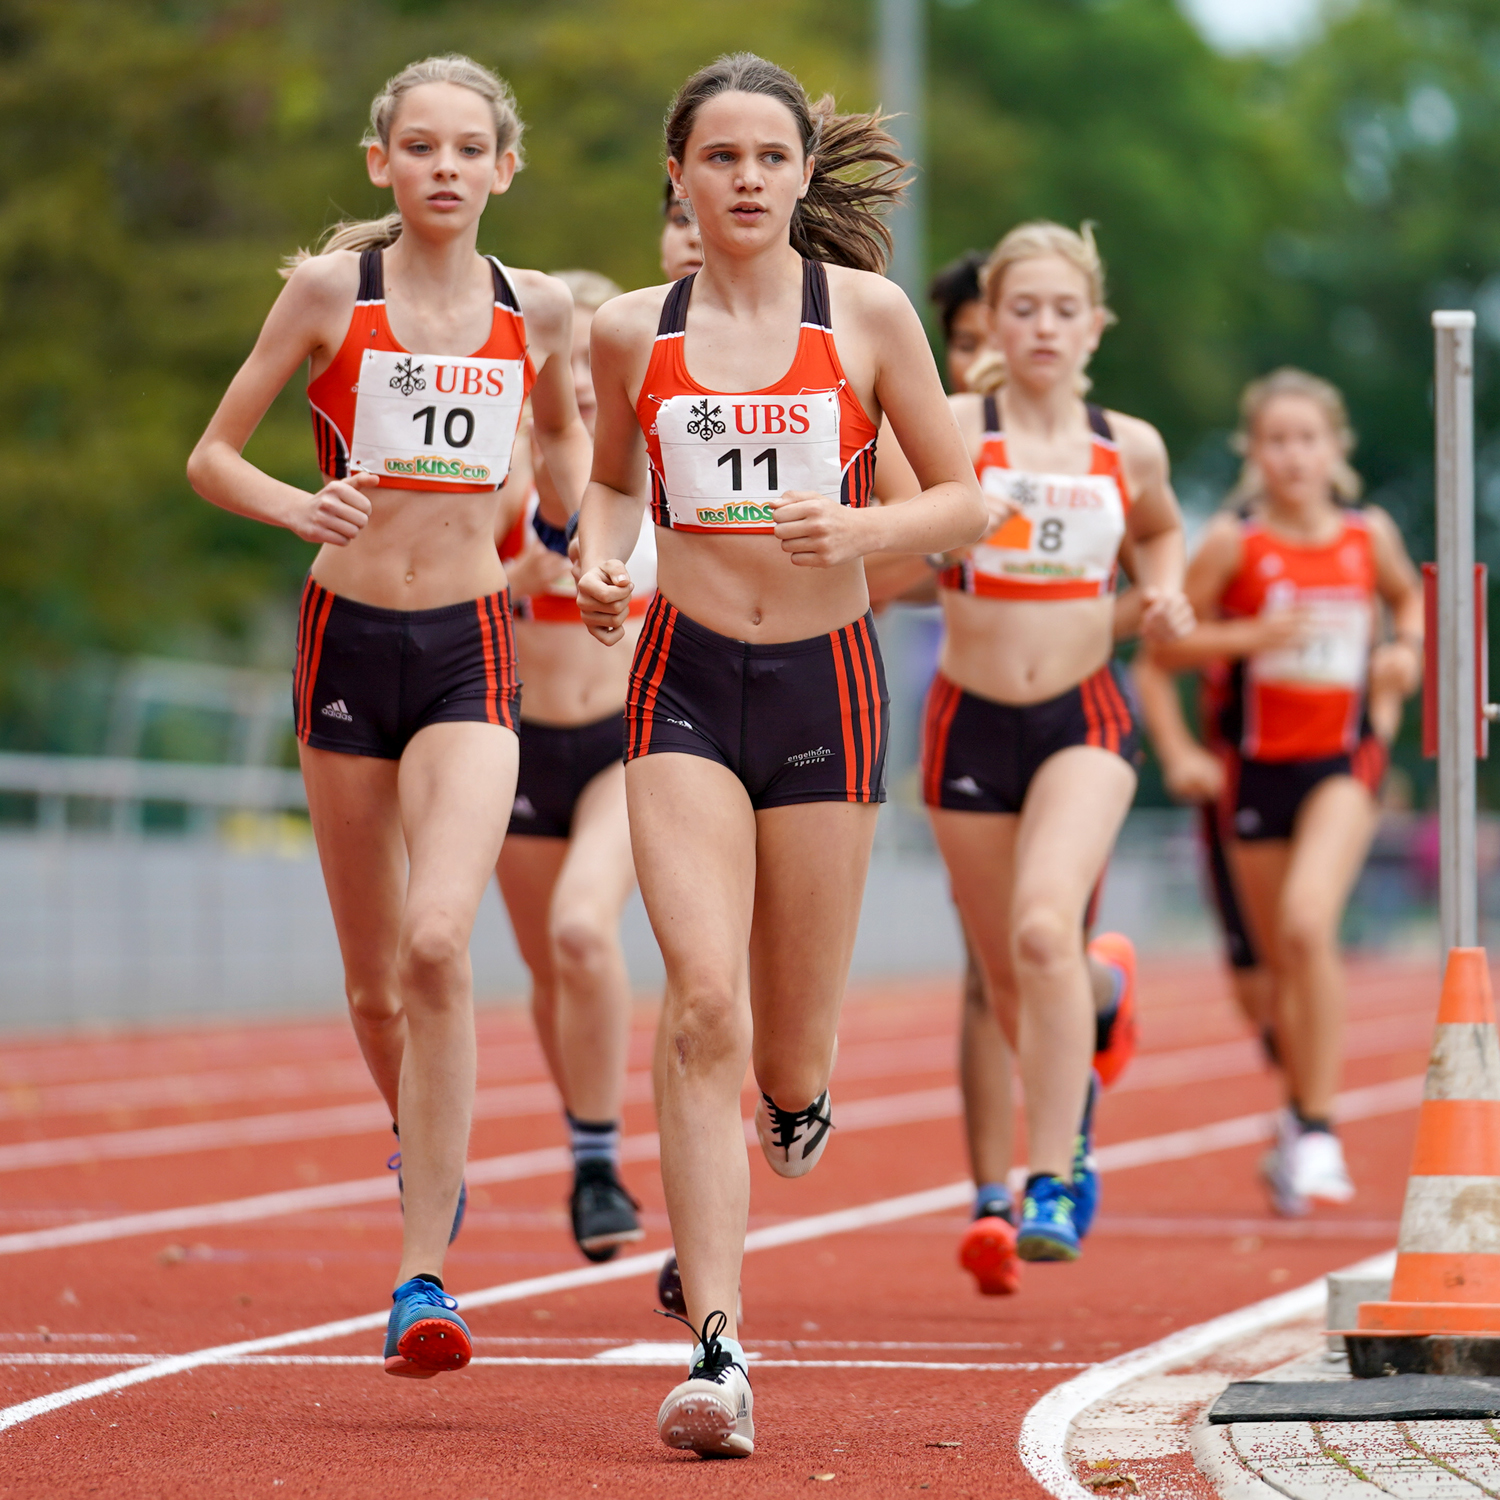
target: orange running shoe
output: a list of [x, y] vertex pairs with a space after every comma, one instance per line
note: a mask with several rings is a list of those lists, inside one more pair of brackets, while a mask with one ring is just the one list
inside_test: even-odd
[[1117, 1081], [1136, 1052], [1137, 1042], [1136, 1006], [1136, 952], [1130, 939], [1121, 933], [1108, 932], [1097, 935], [1087, 946], [1088, 956], [1122, 973], [1123, 982], [1114, 1019], [1105, 1045], [1095, 1048], [1094, 1066], [1104, 1087], [1109, 1087]]
[[975, 1277], [980, 1291], [986, 1295], [1014, 1295], [1020, 1288], [1021, 1264], [1016, 1254], [1017, 1232], [1008, 1219], [994, 1214], [976, 1220], [969, 1225], [961, 1242], [959, 1259], [962, 1267]]

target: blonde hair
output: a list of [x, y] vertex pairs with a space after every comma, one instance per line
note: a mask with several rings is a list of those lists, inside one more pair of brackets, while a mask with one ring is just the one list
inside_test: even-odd
[[622, 288], [602, 273], [584, 269], [570, 269], [550, 273], [565, 284], [572, 295], [575, 307], [592, 313], [608, 301], [623, 294]]
[[[1085, 221], [1077, 231], [1052, 221], [1038, 220], [1017, 225], [1001, 239], [979, 273], [980, 287], [990, 308], [997, 306], [1006, 272], [1014, 265], [1025, 260], [1053, 257], [1061, 259], [1084, 275], [1091, 304], [1103, 312], [1106, 328], [1118, 320], [1106, 303], [1105, 268], [1096, 243], [1093, 221]], [[994, 393], [1005, 383], [1008, 375], [1003, 354], [988, 348], [971, 365], [966, 377], [968, 387], [982, 395]], [[1092, 384], [1081, 370], [1075, 386], [1079, 395], [1085, 394]]]
[[[388, 149], [391, 131], [403, 97], [413, 89], [428, 84], [445, 83], [467, 88], [490, 103], [495, 130], [497, 158], [508, 151], [515, 152], [518, 170], [524, 163], [521, 148], [523, 126], [513, 92], [505, 80], [467, 56], [455, 53], [427, 58], [409, 65], [389, 80], [370, 105], [370, 127], [360, 142], [362, 150], [375, 145]], [[312, 252], [302, 247], [284, 260], [281, 273], [284, 278], [311, 255], [345, 250], [360, 251], [393, 245], [402, 231], [401, 215], [394, 211], [376, 220], [342, 221], [325, 231]]]
[[1264, 495], [1264, 480], [1248, 455], [1255, 425], [1270, 402], [1283, 397], [1295, 397], [1313, 402], [1323, 414], [1340, 452], [1333, 473], [1333, 490], [1342, 503], [1353, 503], [1362, 495], [1362, 480], [1348, 461], [1357, 441], [1342, 394], [1331, 382], [1294, 367], [1282, 367], [1248, 384], [1240, 397], [1240, 423], [1231, 440], [1231, 448], [1245, 460], [1235, 487], [1226, 499], [1226, 504], [1239, 505]]

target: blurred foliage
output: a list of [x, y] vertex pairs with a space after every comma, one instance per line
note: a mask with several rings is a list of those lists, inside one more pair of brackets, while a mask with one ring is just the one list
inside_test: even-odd
[[[466, 50], [512, 79], [527, 123], [527, 171], [485, 217], [481, 246], [521, 265], [591, 265], [632, 286], [655, 279], [662, 113], [681, 78], [720, 50], [751, 46], [856, 108], [873, 105], [872, 0], [547, 0], [0, 0], [0, 424], [0, 744], [81, 747], [61, 705], [104, 655], [148, 651], [287, 664], [292, 600], [310, 551], [293, 537], [218, 512], [191, 496], [181, 464], [278, 291], [277, 260], [339, 218], [383, 211], [357, 148], [371, 94], [402, 63], [433, 51]], [[1224, 441], [1243, 380], [1288, 360], [1335, 378], [1349, 393], [1372, 494], [1397, 514], [1418, 557], [1431, 552], [1430, 309], [1473, 305], [1480, 315], [1481, 551], [1500, 565], [1500, 415], [1492, 369], [1500, 324], [1500, 0], [1356, 0], [1306, 49], [1286, 59], [1226, 58], [1214, 54], [1169, 0], [933, 0], [929, 134], [933, 265], [1031, 215], [1096, 220], [1120, 317], [1093, 370], [1100, 398], [1158, 423], [1171, 445], [1185, 499], [1204, 510], [1233, 471]], [[285, 480], [316, 482], [301, 390], [289, 388], [255, 437], [249, 456]]]

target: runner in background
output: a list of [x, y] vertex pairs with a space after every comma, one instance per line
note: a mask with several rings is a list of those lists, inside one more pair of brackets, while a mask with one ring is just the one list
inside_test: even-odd
[[1143, 631], [1169, 638], [1192, 623], [1180, 586], [1183, 548], [1180, 522], [1160, 438], [1146, 423], [1084, 404], [1085, 367], [1108, 321], [1101, 265], [1091, 237], [1049, 223], [1012, 230], [988, 260], [983, 281], [994, 349], [966, 372], [970, 385], [988, 394], [950, 398], [993, 509], [992, 534], [977, 548], [938, 560], [946, 634], [924, 735], [924, 794], [962, 918], [1008, 1038], [1019, 1049], [1031, 1171], [1018, 1231], [1003, 1172], [984, 1183], [975, 1243], [983, 1242], [985, 1277], [1007, 1291], [1020, 1259], [1075, 1259], [1098, 1200], [1091, 1151], [1092, 1107], [1100, 1077], [1116, 1072], [1110, 1010], [1122, 1000], [1134, 967], [1133, 949], [1116, 934], [1095, 942], [1117, 972], [1104, 997], [1097, 996], [1084, 949], [1085, 911], [1134, 793], [1136, 736], [1130, 704], [1109, 661], [1115, 632], [1114, 575], [1123, 543], [1131, 540]]
[[[976, 1191], [972, 1223], [960, 1242], [959, 1260], [985, 1295], [1009, 1295], [1019, 1289], [1021, 1264], [1015, 1252], [1014, 1209], [1007, 1180], [1014, 1158], [1013, 1052], [986, 993], [981, 968], [961, 919], [966, 962], [961, 1005], [960, 1068], [967, 1145]], [[1136, 1045], [1134, 948], [1123, 934], [1105, 933], [1089, 944], [1088, 965], [1096, 1015], [1096, 1065], [1111, 1084], [1121, 1075]], [[950, 392], [966, 392], [968, 371], [988, 346], [990, 315], [980, 280], [988, 256], [972, 250], [939, 271], [928, 289], [943, 328], [945, 364]], [[925, 603], [937, 600], [936, 576], [929, 562], [892, 554], [866, 559], [872, 599]], [[1139, 593], [1132, 588], [1116, 598], [1114, 638], [1127, 639], [1140, 627]], [[900, 451], [887, 441], [877, 471], [877, 487], [900, 463]], [[1097, 888], [1084, 926], [1091, 928]], [[914, 490], [915, 479], [908, 479], [905, 492]]]
[[701, 268], [703, 261], [702, 241], [690, 205], [677, 198], [670, 175], [665, 181], [662, 211], [664, 220], [660, 240], [660, 260], [666, 280], [672, 282]]
[[[625, 799], [623, 752], [629, 657], [600, 649], [581, 621], [564, 535], [540, 520], [539, 504], [545, 494], [553, 512], [563, 505], [542, 455], [536, 454], [531, 495], [500, 545], [514, 605], [517, 658], [527, 689], [520, 725], [519, 777], [509, 828], [497, 867], [500, 888], [522, 956], [532, 976], [532, 1015], [547, 1064], [564, 1103], [575, 1167], [569, 1210], [573, 1235], [591, 1261], [608, 1261], [620, 1246], [643, 1238], [636, 1205], [619, 1178], [619, 1148], [631, 1012], [631, 990], [619, 933], [622, 911], [635, 883]], [[555, 274], [574, 296], [572, 376], [579, 412], [592, 435], [595, 408], [588, 346], [593, 315], [621, 289], [599, 273], [574, 270]], [[639, 586], [627, 632], [633, 646], [653, 590], [655, 537], [648, 521], [628, 565]]]
[[[539, 272], [510, 270], [475, 251], [479, 219], [490, 196], [506, 192], [520, 163], [521, 126], [509, 86], [468, 58], [452, 56], [417, 62], [390, 80], [373, 103], [366, 156], [371, 181], [394, 192], [396, 212], [379, 221], [338, 226], [317, 255], [297, 257], [286, 287], [188, 463], [190, 481], [207, 500], [320, 544], [302, 597], [294, 687], [296, 724], [309, 808], [343, 958], [351, 1020], [370, 1071], [401, 1131], [404, 1238], [383, 1357], [388, 1374], [424, 1378], [469, 1363], [469, 1332], [441, 1281], [445, 1255], [460, 1214], [477, 1063], [468, 939], [504, 835], [516, 779], [518, 690], [505, 577], [493, 540], [521, 410], [530, 392], [535, 439], [569, 512], [585, 478], [590, 449], [569, 376], [573, 311], [567, 289]], [[313, 495], [271, 478], [244, 460], [242, 450], [282, 386], [310, 361], [309, 396], [324, 486]]]
[[[667, 121], [668, 163], [678, 197], [691, 202], [705, 252], [701, 273], [616, 299], [596, 317], [593, 342], [598, 414], [594, 466], [581, 517], [579, 599], [587, 624], [606, 645], [620, 641], [633, 584], [624, 562], [637, 536], [648, 463], [661, 576], [632, 669], [626, 772], [632, 839], [643, 896], [665, 959], [668, 1056], [660, 1111], [662, 1173], [689, 1319], [697, 1336], [686, 1379], [669, 1393], [657, 1416], [663, 1442], [707, 1455], [745, 1456], [754, 1450], [752, 1395], [734, 1316], [750, 1191], [739, 1096], [749, 1062], [761, 1091], [755, 1127], [766, 1161], [782, 1177], [813, 1169], [836, 1126], [827, 1086], [882, 784], [888, 708], [861, 560], [867, 552], [959, 546], [981, 534], [985, 511], [916, 316], [882, 272], [890, 240], [878, 213], [898, 196], [904, 165], [876, 116], [837, 116], [831, 98], [813, 105], [795, 78], [762, 58], [737, 53], [702, 69], [680, 89]], [[925, 489], [889, 510], [870, 506], [877, 425], [884, 411]]]
[[[1284, 1214], [1304, 1214], [1313, 1200], [1345, 1202], [1355, 1193], [1332, 1121], [1341, 1065], [1344, 982], [1337, 930], [1378, 821], [1377, 791], [1387, 763], [1385, 744], [1368, 728], [1366, 702], [1371, 680], [1408, 696], [1420, 680], [1424, 618], [1420, 582], [1394, 522], [1379, 508], [1357, 506], [1361, 483], [1348, 462], [1355, 442], [1340, 393], [1324, 380], [1294, 369], [1281, 369], [1245, 389], [1237, 442], [1246, 462], [1231, 508], [1211, 521], [1189, 571], [1187, 588], [1201, 621], [1193, 634], [1160, 653], [1167, 666], [1200, 666], [1220, 659], [1234, 663], [1230, 736], [1241, 752], [1233, 798], [1232, 864], [1254, 940], [1275, 974], [1278, 1043], [1287, 1077], [1288, 1103], [1263, 1171], [1275, 1207]], [[1389, 608], [1395, 635], [1372, 648], [1379, 600]]]

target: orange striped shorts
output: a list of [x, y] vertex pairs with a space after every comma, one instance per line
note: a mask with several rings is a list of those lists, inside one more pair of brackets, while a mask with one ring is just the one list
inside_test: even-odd
[[1047, 758], [1074, 746], [1090, 746], [1116, 753], [1135, 767], [1141, 758], [1138, 716], [1126, 677], [1114, 663], [1108, 663], [1072, 689], [1052, 699], [1025, 705], [1003, 704], [968, 692], [937, 673], [928, 694], [923, 731], [923, 794], [926, 805], [950, 810], [1010, 814], [1019, 814], [1031, 781]]
[[426, 725], [441, 722], [485, 722], [516, 731], [520, 692], [508, 594], [504, 592], [434, 610], [404, 611], [375, 607], [335, 595], [309, 578], [304, 587], [298, 618], [297, 654], [293, 685], [295, 728], [298, 740], [315, 748], [378, 758], [399, 759], [411, 738]]
[[889, 726], [888, 693], [871, 613], [828, 635], [793, 642], [754, 644], [725, 638], [690, 619], [658, 593], [648, 609], [632, 667], [626, 708], [625, 757], [628, 761], [650, 754], [682, 753], [718, 761], [741, 780], [755, 809], [820, 801], [884, 802], [884, 772]]

